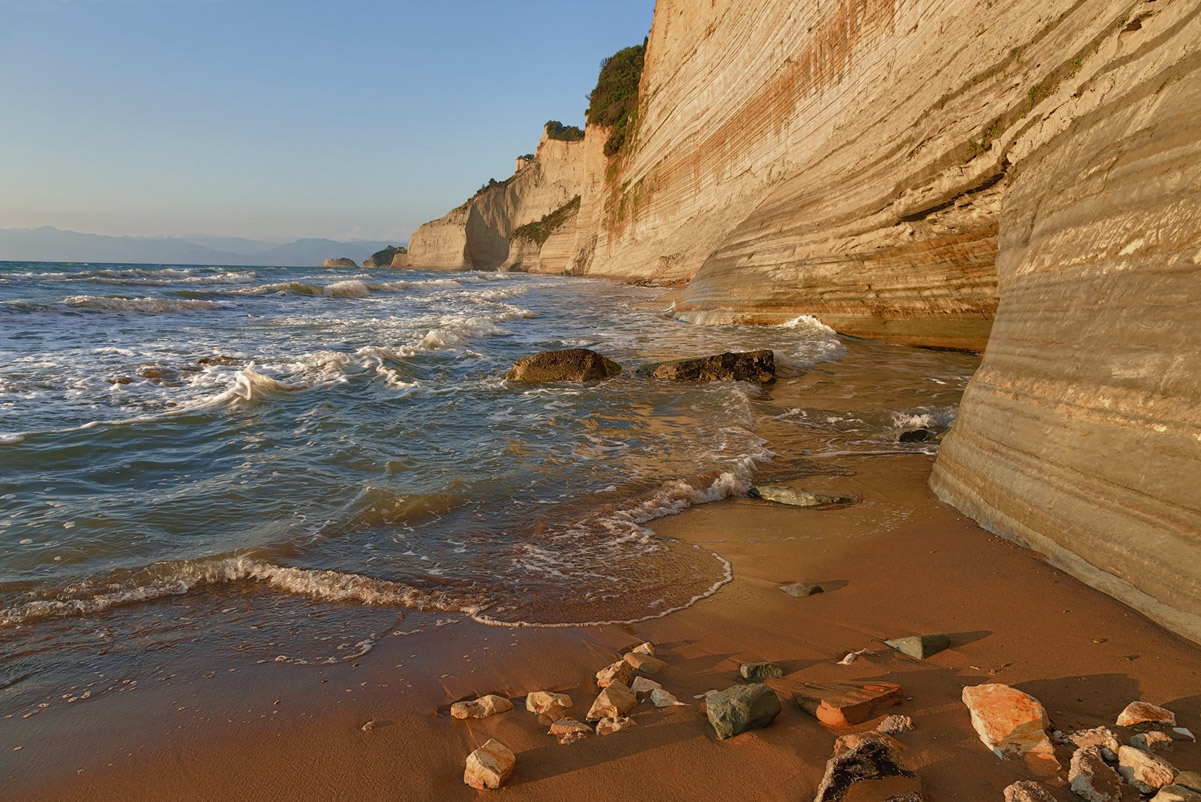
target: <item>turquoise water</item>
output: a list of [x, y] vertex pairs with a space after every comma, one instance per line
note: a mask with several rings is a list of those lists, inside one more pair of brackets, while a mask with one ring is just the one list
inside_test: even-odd
[[[644, 619], [688, 604], [725, 582], [729, 568], [716, 554], [655, 538], [645, 523], [688, 506], [746, 492], [754, 469], [773, 457], [754, 429], [757, 388], [742, 384], [685, 385], [651, 380], [635, 368], [667, 358], [770, 346], [785, 377], [844, 357], [846, 344], [810, 318], [773, 328], [692, 325], [641, 307], [661, 291], [589, 280], [489, 273], [0, 263], [0, 645], [9, 657], [0, 669], [0, 685], [11, 697], [47, 668], [111, 677], [165, 649], [203, 643], [264, 660], [322, 663], [358, 658], [380, 640], [471, 616], [486, 623], [546, 625]], [[536, 350], [579, 346], [597, 349], [626, 366], [624, 374], [603, 383], [524, 386], [503, 379], [513, 361]], [[915, 399], [914, 409], [883, 411], [872, 421], [822, 410], [785, 410], [798, 424], [864, 432], [862, 442], [893, 447], [898, 429], [954, 411]]]

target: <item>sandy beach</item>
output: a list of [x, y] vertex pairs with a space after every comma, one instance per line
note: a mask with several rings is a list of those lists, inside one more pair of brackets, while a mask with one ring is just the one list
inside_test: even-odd
[[[977, 738], [960, 697], [963, 686], [1000, 681], [1040, 699], [1058, 731], [1112, 724], [1124, 705], [1139, 698], [1174, 710], [1179, 725], [1201, 733], [1201, 649], [1042, 562], [1036, 554], [987, 533], [933, 497], [926, 484], [933, 455], [873, 454], [807, 458], [804, 432], [764, 416], [758, 430], [779, 457], [755, 479], [760, 483], [861, 496], [862, 502], [839, 508], [805, 509], [740, 498], [697, 507], [653, 523], [655, 534], [711, 550], [730, 562], [734, 580], [688, 609], [638, 624], [549, 629], [488, 627], [466, 620], [414, 635], [387, 639], [358, 662], [319, 667], [274, 663], [235, 667], [218, 660], [179, 667], [170, 680], [33, 717], [2, 721], [4, 799], [180, 800], [243, 799], [453, 800], [480, 796], [461, 782], [465, 757], [491, 737], [516, 753], [516, 772], [499, 796], [528, 800], [649, 795], [657, 799], [811, 799], [838, 734], [874, 728], [880, 716], [846, 731], [828, 728], [796, 707], [790, 691], [801, 681], [880, 680], [901, 684], [906, 699], [891, 711], [912, 717], [915, 729], [899, 736], [931, 800], [1000, 800], [1003, 787], [1031, 776], [1023, 763], [997, 759]], [[592, 675], [643, 640], [652, 642], [669, 667], [654, 677], [687, 705], [659, 710], [644, 700], [632, 713], [636, 727], [562, 746], [523, 705], [526, 693], [546, 689], [570, 694], [581, 719], [597, 692]], [[768, 728], [717, 741], [696, 695], [737, 684], [740, 662], [777, 661], [786, 676], [769, 682], [783, 701], [783, 711]], [[784, 407], [799, 393], [835, 396], [868, 374], [851, 361], [778, 384], [766, 401]], [[950, 634], [951, 648], [920, 662], [883, 646], [882, 639], [925, 633]], [[481, 720], [453, 720], [448, 705], [487, 693], [511, 697], [516, 710]], [[1180, 770], [1201, 770], [1201, 745], [1180, 742], [1165, 756]], [[781, 593], [780, 585], [799, 580], [819, 582], [826, 591], [804, 599]], [[870, 649], [850, 666], [837, 664], [845, 654]], [[1057, 748], [1066, 773], [1070, 747]], [[1054, 794], [1072, 799], [1061, 781]]]

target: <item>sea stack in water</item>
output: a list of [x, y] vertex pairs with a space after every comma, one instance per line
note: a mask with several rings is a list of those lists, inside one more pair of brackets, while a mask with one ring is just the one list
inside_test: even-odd
[[344, 258], [328, 258], [324, 260], [322, 267], [329, 268], [357, 268], [358, 266], [353, 259], [342, 257]]
[[767, 383], [775, 381], [774, 352], [766, 349], [749, 352], [727, 352], [719, 355], [670, 361], [661, 364], [651, 373], [654, 378], [678, 381], [745, 381], [759, 383]]
[[621, 366], [598, 353], [584, 348], [569, 349], [541, 352], [518, 360], [505, 378], [511, 381], [533, 382], [576, 381], [595, 381], [615, 376], [621, 372]]

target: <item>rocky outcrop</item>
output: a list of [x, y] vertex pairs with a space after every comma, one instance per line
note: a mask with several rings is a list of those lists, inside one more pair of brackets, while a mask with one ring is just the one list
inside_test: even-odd
[[596, 352], [581, 348], [575, 348], [542, 352], [517, 360], [506, 378], [511, 381], [528, 382], [573, 381], [595, 381], [615, 376], [621, 372], [621, 366]]
[[365, 269], [369, 269], [398, 266], [406, 266], [395, 264], [397, 257], [407, 257], [407, 249], [402, 246], [389, 246], [376, 252], [363, 262], [362, 267]]
[[329, 268], [357, 268], [358, 266], [356, 262], [352, 259], [343, 257], [344, 258], [328, 258], [324, 260], [322, 267]]
[[651, 374], [655, 378], [677, 381], [744, 381], [760, 383], [769, 383], [775, 381], [774, 353], [769, 349], [749, 352], [727, 352], [719, 355], [675, 360], [660, 364]]

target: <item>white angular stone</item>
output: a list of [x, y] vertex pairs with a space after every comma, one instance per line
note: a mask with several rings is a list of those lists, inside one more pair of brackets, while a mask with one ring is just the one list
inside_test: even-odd
[[1116, 722], [1117, 725], [1136, 729], [1170, 728], [1176, 725], [1175, 714], [1164, 708], [1142, 701], [1136, 701], [1129, 704], [1119, 715]]
[[686, 704], [681, 702], [671, 693], [661, 688], [658, 688], [651, 691], [650, 698], [655, 707], [683, 706]]
[[664, 661], [651, 655], [635, 652], [631, 652], [623, 655], [623, 661], [627, 663], [633, 668], [647, 674], [656, 674], [666, 668], [668, 664]]
[[467, 759], [463, 779], [466, 784], [479, 790], [498, 789], [511, 777], [515, 764], [515, 756], [505, 745], [491, 738], [483, 745], [471, 753]]
[[656, 656], [655, 648], [651, 642], [645, 642], [631, 650], [631, 652], [651, 656]]
[[615, 682], [625, 685], [629, 685], [633, 674], [633, 667], [623, 659], [606, 667], [597, 672], [596, 677], [598, 687], [604, 688]]
[[593, 729], [586, 724], [571, 718], [563, 718], [553, 723], [548, 730], [549, 735], [556, 736], [561, 744], [570, 744], [580, 739], [594, 734]]
[[510, 700], [494, 694], [489, 694], [474, 700], [459, 702], [451, 706], [451, 716], [458, 719], [483, 718], [512, 710], [514, 706]]
[[636, 695], [647, 694], [662, 688], [661, 684], [646, 677], [635, 677], [629, 689]]
[[623, 716], [637, 704], [637, 699], [626, 686], [620, 683], [614, 683], [607, 686], [602, 690], [586, 715], [586, 720], [593, 721], [605, 718], [618, 718]]
[[1119, 743], [1113, 731], [1106, 727], [1102, 726], [1087, 730], [1077, 731], [1067, 735], [1065, 739], [1079, 748], [1091, 746], [1096, 746], [1100, 748], [1103, 758], [1109, 762], [1116, 762]]
[[572, 699], [568, 695], [559, 693], [542, 691], [536, 691], [528, 694], [526, 698], [526, 710], [539, 715], [549, 712], [554, 708], [565, 709], [572, 707]]
[[1142, 793], [1147, 794], [1172, 784], [1179, 772], [1168, 762], [1160, 758], [1130, 746], [1123, 745], [1119, 749], [1119, 771], [1123, 778]]
[[596, 730], [597, 734], [602, 736], [616, 733], [635, 725], [634, 719], [626, 717], [608, 717], [600, 720], [597, 725]]

